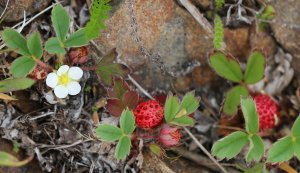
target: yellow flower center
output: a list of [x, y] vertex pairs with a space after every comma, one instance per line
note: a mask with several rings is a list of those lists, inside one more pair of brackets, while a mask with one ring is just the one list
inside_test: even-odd
[[59, 75], [59, 84], [63, 85], [67, 85], [70, 81], [70, 79], [67, 73], [64, 74], [63, 73], [60, 77]]

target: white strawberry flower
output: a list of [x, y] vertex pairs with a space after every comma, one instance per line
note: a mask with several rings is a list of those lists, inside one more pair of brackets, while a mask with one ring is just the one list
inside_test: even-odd
[[46, 85], [54, 89], [54, 94], [59, 98], [64, 98], [68, 96], [68, 94], [71, 95], [76, 95], [81, 92], [81, 87], [78, 81], [82, 78], [83, 74], [83, 70], [81, 68], [77, 67], [70, 67], [67, 65], [62, 65], [58, 70], [48, 74], [46, 80]]

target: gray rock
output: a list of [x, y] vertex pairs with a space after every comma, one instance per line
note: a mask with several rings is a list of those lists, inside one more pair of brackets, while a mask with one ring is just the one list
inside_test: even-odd
[[285, 49], [295, 57], [300, 59], [300, 33], [299, 35], [300, 29], [300, 10], [299, 12], [300, 5], [300, 1], [298, 0], [287, 0], [283, 1], [279, 0], [273, 0], [269, 3], [275, 8], [275, 15], [274, 22], [271, 23], [271, 27], [274, 32], [276, 40], [282, 45], [284, 49]]

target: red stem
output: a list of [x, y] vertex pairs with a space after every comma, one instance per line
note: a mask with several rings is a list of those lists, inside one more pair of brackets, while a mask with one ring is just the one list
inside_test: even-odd
[[38, 59], [35, 59], [35, 60], [39, 66], [43, 67], [49, 70], [49, 71], [53, 71], [53, 68], [47, 64], [43, 62]]
[[97, 67], [81, 67], [82, 70], [86, 70], [93, 71], [97, 70]]

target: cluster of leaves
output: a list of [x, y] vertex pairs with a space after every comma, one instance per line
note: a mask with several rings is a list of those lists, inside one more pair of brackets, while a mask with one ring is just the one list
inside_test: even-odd
[[[8, 28], [3, 31], [2, 37], [7, 47], [22, 55], [13, 61], [10, 68], [10, 72], [15, 79], [9, 79], [0, 81], [0, 98], [12, 100], [14, 99], [6, 95], [2, 92], [7, 92], [24, 89], [28, 88], [34, 84], [34, 80], [25, 77], [33, 71], [37, 64], [40, 64], [43, 54], [43, 47], [42, 41], [38, 32], [32, 33], [27, 39], [14, 29]], [[107, 14], [110, 9], [110, 7], [107, 0], [98, 0], [93, 2], [93, 7], [91, 13], [91, 19], [86, 28], [80, 29], [74, 33], [68, 35], [70, 23], [70, 18], [66, 10], [59, 4], [54, 7], [51, 14], [51, 19], [56, 35], [56, 36], [49, 39], [45, 44], [45, 50], [52, 54], [59, 54], [61, 55], [66, 53], [66, 48], [83, 46], [87, 44], [89, 40], [94, 38], [99, 35], [99, 30], [104, 28], [103, 22], [107, 18]], [[122, 68], [121, 64], [117, 64], [113, 63], [115, 56], [106, 56], [98, 65], [97, 71], [102, 80], [107, 84], [111, 86], [113, 76], [117, 75], [122, 76], [125, 74]]]
[[19, 33], [13, 29], [9, 28], [8, 28], [3, 31], [3, 33], [2, 37], [8, 48], [16, 49], [16, 52], [22, 55], [15, 60], [14, 60], [10, 68], [10, 73], [16, 78], [20, 78], [25, 77], [34, 69], [37, 64], [37, 60], [41, 59], [43, 54], [43, 50], [41, 40], [39, 34], [35, 32], [29, 36], [27, 40]]
[[265, 59], [264, 55], [258, 51], [253, 51], [248, 59], [248, 60], [244, 74], [238, 61], [234, 58], [226, 55], [220, 52], [213, 53], [210, 57], [209, 60], [211, 67], [215, 70], [217, 74], [224, 78], [228, 80], [240, 84], [235, 86], [229, 90], [226, 94], [225, 101], [223, 107], [223, 112], [227, 115], [233, 115], [237, 114], [238, 106], [240, 103], [240, 96], [245, 96], [243, 97], [250, 95], [248, 90], [247, 85], [254, 84], [264, 78]]
[[[97, 127], [96, 131], [96, 135], [101, 139], [108, 142], [119, 140], [116, 148], [115, 157], [118, 159], [123, 159], [129, 154], [130, 150], [131, 142], [130, 138], [135, 129], [135, 119], [133, 113], [128, 108], [124, 109], [120, 117], [120, 128], [112, 125], [106, 124], [102, 124]], [[164, 107], [164, 118], [167, 123], [172, 125], [183, 126], [188, 126], [194, 124], [194, 120], [190, 116], [199, 106], [199, 100], [195, 97], [193, 92], [188, 92], [183, 98], [181, 102], [179, 101], [178, 97], [169, 94], [165, 102]], [[115, 96], [123, 99], [118, 99], [122, 104], [126, 104], [129, 106], [135, 107], [138, 100], [138, 96], [133, 91], [129, 89], [127, 84], [123, 80], [119, 79], [115, 79], [115, 84], [112, 90], [108, 91], [110, 96]], [[115, 108], [111, 105], [107, 107], [109, 112], [113, 115], [117, 115], [116, 110], [120, 110], [124, 105]], [[149, 146], [153, 151], [157, 151], [157, 153], [161, 153], [161, 148], [157, 145], [153, 144]], [[108, 100], [108, 106], [110, 103]], [[118, 105], [113, 104], [117, 107]], [[128, 93], [128, 96], [125, 94]]]
[[85, 32], [85, 28], [80, 29], [72, 34], [68, 36], [67, 35], [69, 31], [70, 23], [70, 18], [68, 12], [64, 9], [62, 5], [58, 4], [53, 9], [51, 15], [51, 19], [56, 35], [56, 37], [49, 38], [49, 39], [45, 44], [45, 50], [50, 53], [53, 54], [65, 54], [66, 52], [65, 48], [76, 47], [82, 46], [87, 44], [89, 40], [87, 38]]
[[111, 115], [116, 116], [120, 116], [123, 110], [127, 108], [130, 110], [133, 110], [136, 106], [138, 103], [139, 99], [139, 95], [137, 91], [130, 89], [130, 88], [126, 82], [123, 79], [119, 78], [114, 78], [114, 84], [112, 88], [107, 90], [108, 96], [107, 103], [105, 107]]
[[98, 37], [100, 33], [99, 31], [102, 29], [106, 28], [105, 27], [104, 21], [108, 18], [108, 12], [110, 11], [111, 7], [108, 3], [111, 1], [109, 0], [94, 0], [91, 10], [90, 17], [90, 19], [86, 26], [86, 30], [85, 30], [87, 38], [89, 39], [93, 39]]
[[194, 124], [194, 120], [189, 115], [196, 111], [199, 106], [199, 102], [197, 98], [196, 99], [193, 92], [190, 92], [185, 95], [180, 104], [178, 97], [174, 96], [171, 94], [169, 94], [166, 100], [164, 107], [164, 117], [166, 122], [170, 124], [182, 126], [190, 126]]
[[120, 119], [120, 127], [118, 127], [108, 124], [102, 124], [97, 127], [96, 131], [96, 135], [104, 141], [111, 142], [118, 141], [118, 143], [116, 147], [115, 156], [118, 159], [123, 159], [130, 153], [131, 143], [131, 136], [135, 129], [135, 119], [132, 111], [130, 111], [127, 109], [122, 112]]
[[250, 147], [246, 156], [246, 162], [255, 161], [259, 161], [264, 153], [264, 146], [263, 142], [261, 138], [257, 133], [259, 132], [259, 122], [258, 115], [256, 111], [255, 103], [252, 98], [241, 99], [241, 106], [245, 121], [245, 126], [246, 132], [238, 131], [235, 132], [218, 141], [213, 145], [212, 150], [212, 154], [217, 157], [221, 159], [225, 158], [230, 159], [234, 157], [244, 148], [246, 144], [250, 143]]
[[[258, 112], [257, 114], [255, 103], [252, 98], [241, 98], [241, 106], [243, 114], [245, 121], [245, 128], [246, 132], [238, 131], [234, 132], [227, 136], [221, 139], [214, 144], [212, 148], [212, 154], [217, 157], [221, 159], [225, 158], [230, 159], [234, 157], [241, 152], [242, 148], [244, 148], [247, 144], [251, 144], [250, 145], [247, 155], [245, 157], [246, 161], [249, 162], [254, 161], [259, 162], [264, 154], [265, 151], [263, 142], [261, 138], [258, 134], [259, 128], [259, 123]], [[268, 151], [267, 156], [267, 162], [274, 163], [280, 162], [284, 162], [289, 160], [295, 155], [300, 161], [300, 117], [299, 115], [291, 129], [291, 134], [287, 136], [280, 139], [275, 143], [272, 146]], [[262, 169], [264, 167], [258, 166]]]

